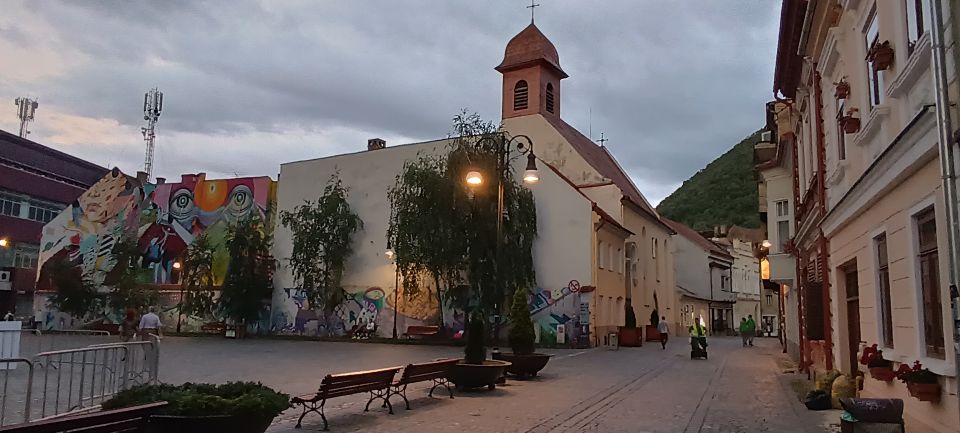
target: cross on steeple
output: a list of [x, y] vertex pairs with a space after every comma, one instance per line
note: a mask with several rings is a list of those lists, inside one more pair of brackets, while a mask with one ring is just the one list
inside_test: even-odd
[[604, 133], [602, 131], [601, 134], [601, 138], [597, 140], [601, 147], [603, 147], [605, 142], [609, 141], [609, 139], [604, 137]]
[[541, 5], [536, 3], [535, 4], [535, 0], [531, 0], [531, 5], [525, 7], [531, 9], [531, 24], [535, 23], [534, 22], [534, 15], [535, 7], [537, 7]]

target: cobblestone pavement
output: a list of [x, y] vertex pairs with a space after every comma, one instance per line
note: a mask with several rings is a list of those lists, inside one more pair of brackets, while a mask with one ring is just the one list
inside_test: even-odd
[[[546, 433], [575, 432], [759, 432], [811, 433], [825, 431], [823, 415], [805, 411], [778, 377], [777, 357], [781, 356], [775, 339], [757, 339], [758, 347], [741, 349], [738, 338], [711, 338], [710, 360], [690, 360], [687, 342], [678, 338], [663, 352], [657, 344], [636, 348], [547, 351], [555, 356], [540, 377], [529, 381], [513, 381], [492, 391], [457, 393], [455, 399], [426, 397], [428, 385], [412, 386], [408, 392], [413, 409], [408, 411], [396, 403], [394, 416], [379, 407], [363, 413], [364, 395], [332, 399], [326, 410], [332, 432], [449, 432], [453, 431]], [[200, 381], [257, 380], [292, 395], [314, 391], [325, 374], [404, 364], [460, 354], [459, 348], [445, 347], [293, 341], [166, 338], [163, 345], [160, 377], [164, 382]], [[275, 420], [270, 433], [321, 430], [321, 417], [311, 414], [306, 417], [303, 430], [293, 429], [299, 411], [291, 408]]]

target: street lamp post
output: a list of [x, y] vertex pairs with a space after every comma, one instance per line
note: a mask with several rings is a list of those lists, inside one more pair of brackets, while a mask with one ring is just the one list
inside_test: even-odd
[[[527, 162], [523, 177], [524, 183], [531, 184], [539, 182], [539, 175], [536, 164], [536, 157], [533, 151], [533, 142], [527, 135], [517, 135], [507, 139], [502, 133], [498, 134], [481, 138], [474, 146], [478, 149], [484, 149], [493, 150], [496, 156], [497, 203], [496, 242], [494, 268], [494, 277], [496, 292], [494, 308], [494, 353], [498, 353], [501, 309], [501, 302], [503, 298], [503, 279], [500, 274], [501, 250], [504, 242], [502, 230], [504, 215], [504, 185], [511, 162], [515, 157], [511, 155], [515, 147], [517, 152], [516, 158], [526, 154]], [[483, 178], [480, 172], [472, 170], [467, 173], [465, 180], [468, 186], [475, 187], [483, 184]]]

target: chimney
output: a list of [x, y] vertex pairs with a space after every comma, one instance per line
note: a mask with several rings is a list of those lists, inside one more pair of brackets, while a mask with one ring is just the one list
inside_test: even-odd
[[164, 184], [166, 180], [164, 177], [158, 177], [154, 180], [156, 180], [156, 184], [159, 185]]
[[373, 138], [368, 140], [368, 151], [371, 151], [385, 148], [386, 144], [385, 140], [378, 138]]
[[146, 172], [142, 171], [137, 171], [136, 176], [137, 181], [142, 185], [147, 183], [148, 179], [148, 176]]

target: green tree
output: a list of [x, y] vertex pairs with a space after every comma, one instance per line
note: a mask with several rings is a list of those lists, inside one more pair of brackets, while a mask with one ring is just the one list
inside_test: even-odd
[[329, 179], [322, 193], [316, 202], [307, 201], [292, 211], [282, 211], [280, 216], [282, 225], [292, 231], [293, 245], [293, 252], [287, 260], [292, 270], [295, 281], [304, 289], [312, 308], [320, 308], [326, 316], [345, 300], [341, 281], [346, 260], [352, 253], [352, 236], [363, 227], [363, 222], [352, 210], [348, 201], [348, 190], [343, 185], [338, 174], [334, 174]]
[[530, 316], [528, 293], [526, 289], [520, 288], [515, 290], [511, 312], [511, 327], [508, 338], [513, 353], [522, 355], [533, 354], [535, 347], [535, 335], [534, 326]]
[[135, 232], [130, 231], [124, 233], [114, 245], [111, 251], [111, 256], [116, 263], [103, 282], [110, 289], [107, 295], [108, 304], [113, 311], [122, 311], [131, 308], [142, 311], [157, 303], [159, 297], [156, 290], [145, 285], [149, 282], [149, 275], [150, 271], [140, 266], [141, 254]]
[[182, 314], [193, 315], [204, 317], [212, 316], [216, 309], [216, 302], [214, 298], [214, 275], [213, 271], [214, 251], [206, 235], [201, 233], [188, 247], [184, 255], [181, 267], [181, 288], [184, 295], [181, 301], [180, 309]]
[[98, 292], [96, 287], [87, 279], [83, 277], [81, 269], [66, 258], [53, 261], [50, 266], [51, 281], [56, 292], [50, 299], [50, 305], [59, 311], [81, 318], [98, 308], [103, 298]]
[[271, 237], [260, 218], [249, 218], [238, 221], [228, 228], [225, 244], [230, 257], [227, 271], [218, 304], [223, 313], [243, 327], [247, 322], [257, 320], [264, 309], [264, 301], [268, 301], [272, 293], [272, 275], [274, 268], [274, 261], [270, 253]]
[[465, 355], [465, 362], [471, 364], [482, 364], [486, 358], [486, 348], [484, 343], [485, 333], [485, 323], [484, 316], [479, 309], [475, 309], [470, 313], [465, 338], [466, 338]]

